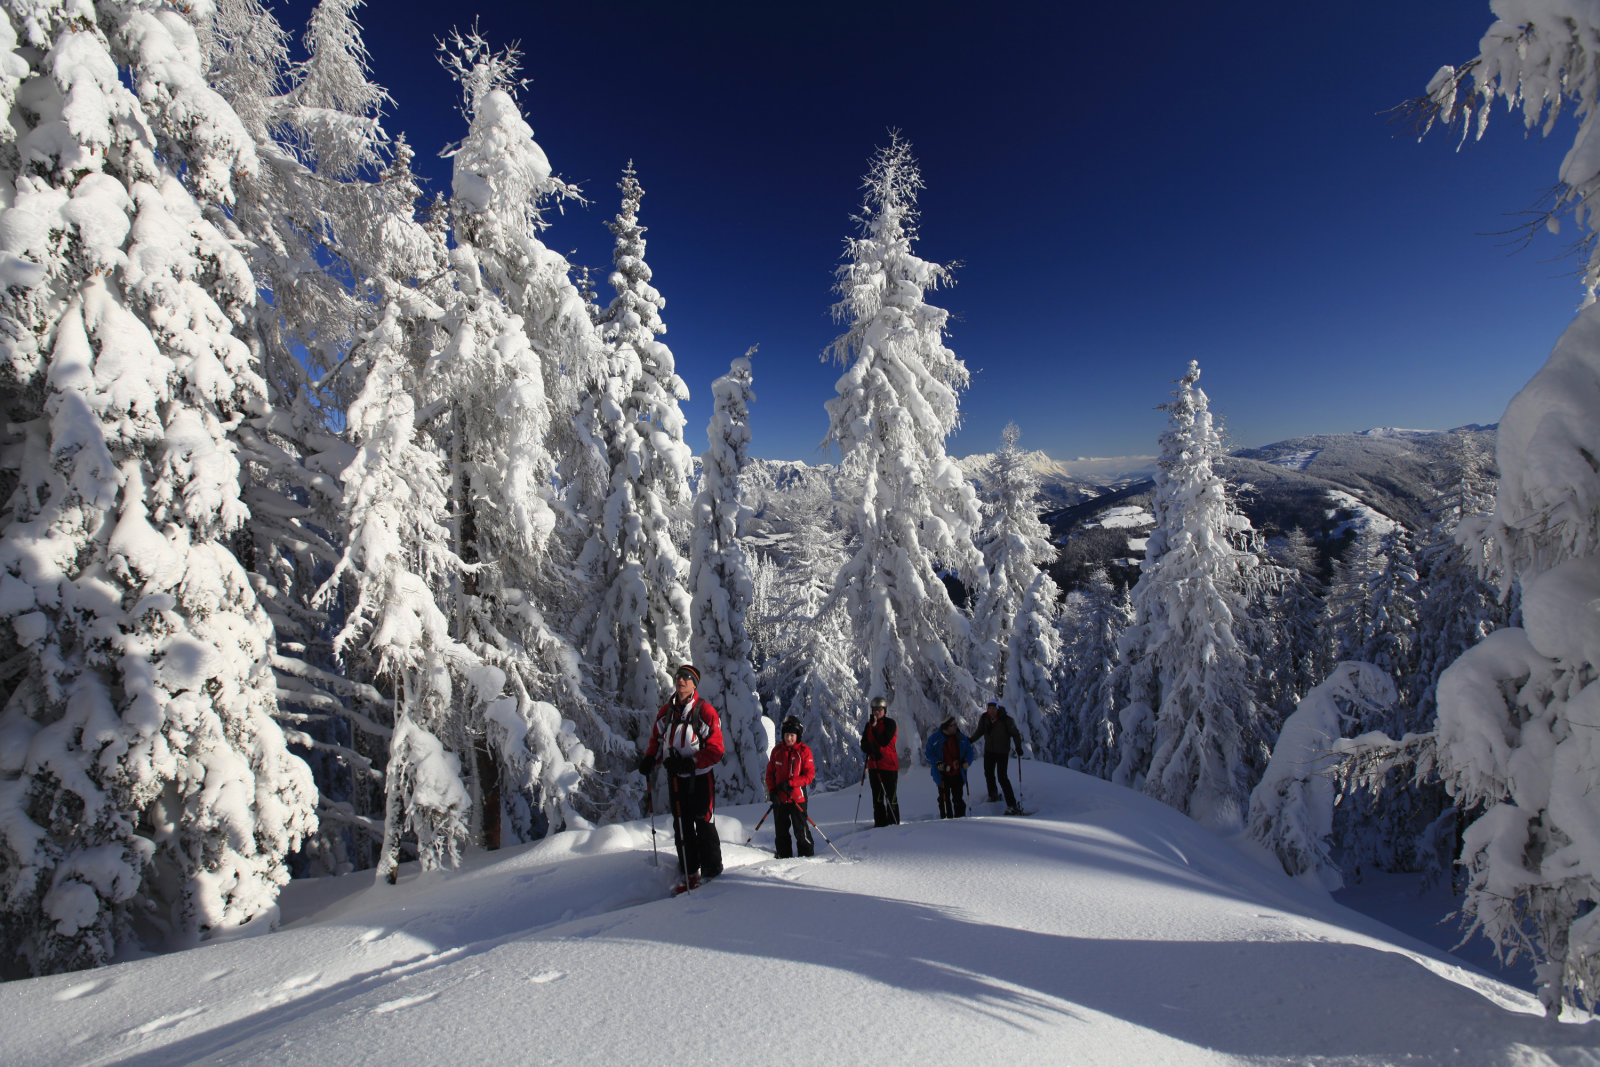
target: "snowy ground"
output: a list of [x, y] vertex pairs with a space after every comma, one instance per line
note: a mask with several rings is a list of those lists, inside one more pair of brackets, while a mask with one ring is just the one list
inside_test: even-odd
[[1534, 998], [1267, 869], [1169, 809], [1105, 783], [1030, 761], [1022, 772], [1031, 818], [1000, 817], [992, 804], [960, 823], [932, 820], [932, 783], [920, 769], [903, 776], [904, 826], [854, 831], [855, 791], [817, 797], [814, 813], [846, 857], [780, 861], [744, 842], [760, 809], [736, 808], [719, 819], [729, 871], [700, 891], [671, 900], [670, 826], [661, 824], [662, 865], [653, 867], [647, 823], [558, 836], [537, 845], [471, 858], [462, 871], [403, 876], [398, 886], [372, 886], [370, 874], [295, 883], [284, 896], [282, 930], [85, 973], [0, 984], [0, 1061], [21, 1065], [328, 1062], [342, 1064], [568, 1063], [913, 1064], [1402, 1063], [1475, 1064], [1600, 1063], [1600, 1023], [1545, 1021]]

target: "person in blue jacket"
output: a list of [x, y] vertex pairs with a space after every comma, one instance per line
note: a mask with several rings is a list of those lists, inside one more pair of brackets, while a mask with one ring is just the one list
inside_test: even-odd
[[966, 768], [974, 761], [975, 751], [954, 717], [947, 717], [929, 738], [925, 746], [924, 755], [938, 789], [938, 804], [941, 818], [963, 817], [966, 813], [964, 795], [966, 780]]

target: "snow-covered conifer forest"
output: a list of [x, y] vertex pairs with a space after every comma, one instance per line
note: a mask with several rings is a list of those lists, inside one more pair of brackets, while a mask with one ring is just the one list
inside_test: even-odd
[[[455, 868], [464, 855], [640, 819], [647, 787], [634, 769], [676, 664], [694, 661], [727, 738], [716, 789], [726, 804], [757, 802], [775, 721], [800, 718], [825, 790], [862, 780], [859, 733], [874, 695], [894, 709], [904, 780], [921, 777], [922, 740], [948, 715], [970, 728], [987, 698], [1008, 706], [1027, 756], [1147, 794], [1325, 890], [1378, 871], [1410, 872], [1452, 887], [1466, 934], [1533, 961], [1545, 1010], [1600, 1001], [1600, 319], [1594, 215], [1600, 158], [1580, 149], [1600, 134], [1600, 5], [1570, 0], [1498, 0], [1479, 56], [1419, 79], [1418, 122], [1481, 138], [1496, 100], [1534, 131], [1573, 111], [1577, 146], [1562, 165], [1554, 208], [1589, 234], [1585, 307], [1499, 423], [1494, 453], [1463, 433], [1415, 511], [1349, 498], [1368, 519], [1333, 530], [1249, 517], [1197, 365], [1174, 352], [1163, 433], [1138, 558], [1076, 561], [1015, 425], [979, 465], [946, 454], [970, 375], [939, 295], [955, 274], [919, 248], [921, 170], [905, 137], [863, 147], [864, 190], [835, 279], [837, 395], [818, 399], [837, 464], [781, 466], [752, 460], [761, 355], [731, 352], [715, 382], [685, 381], [665, 340], [674, 281], [648, 266], [649, 173], [617, 174], [609, 294], [545, 241], [553, 212], [580, 194], [536, 141], [518, 89], [537, 57], [460, 30], [439, 47], [461, 97], [450, 188], [425, 201], [408, 144], [366, 62], [359, 0], [319, 0], [306, 26], [282, 26], [261, 0], [5, 0], [0, 27], [0, 405], [0, 978], [48, 975], [198, 944], [252, 924], [270, 925], [289, 881], [369, 870], [381, 890], [408, 869]], [[697, 389], [715, 398], [709, 426], [687, 427], [681, 405]]]

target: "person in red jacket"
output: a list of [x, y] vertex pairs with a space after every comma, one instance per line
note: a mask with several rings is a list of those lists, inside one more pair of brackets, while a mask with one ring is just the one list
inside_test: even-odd
[[638, 769], [649, 778], [658, 759], [666, 773], [680, 873], [685, 877], [681, 889], [695, 889], [703, 878], [717, 877], [723, 870], [720, 841], [713, 822], [714, 766], [724, 755], [724, 744], [718, 713], [697, 691], [699, 672], [693, 665], [683, 664], [675, 671], [674, 694], [657, 712], [646, 753], [640, 758]]
[[875, 827], [898, 825], [900, 821], [897, 798], [898, 760], [895, 721], [886, 715], [887, 700], [879, 695], [871, 700], [868, 722], [861, 733], [860, 746], [866, 758], [867, 775], [871, 785]]
[[815, 780], [814, 758], [810, 748], [799, 740], [804, 726], [792, 715], [783, 721], [781, 742], [773, 748], [765, 773], [765, 783], [773, 808], [775, 835], [775, 853], [778, 858], [787, 858], [797, 853], [801, 858], [814, 856], [814, 845], [808, 821], [805, 788]]

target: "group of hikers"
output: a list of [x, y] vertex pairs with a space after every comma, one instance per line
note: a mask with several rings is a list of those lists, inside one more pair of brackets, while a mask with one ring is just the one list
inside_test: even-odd
[[[698, 692], [700, 673], [692, 664], [681, 664], [674, 673], [673, 694], [657, 711], [646, 752], [638, 760], [638, 771], [647, 777], [646, 796], [650, 798], [649, 780], [659, 762], [666, 775], [679, 869], [683, 879], [674, 891], [691, 890], [723, 871], [721, 843], [713, 823], [715, 765], [722, 760], [724, 746], [718, 713]], [[985, 782], [991, 803], [1004, 797], [1007, 814], [1022, 814], [1006, 769], [1013, 752], [1022, 753], [1022, 734], [1003, 707], [990, 700], [973, 734], [965, 735], [955, 716], [946, 717], [925, 743], [923, 753], [938, 790], [939, 817], [958, 818], [966, 815], [967, 769], [975, 760], [974, 742], [983, 741]], [[803, 724], [793, 715], [784, 718], [765, 770], [764, 782], [774, 823], [776, 857], [813, 856], [812, 821], [807, 812], [807, 789], [817, 778], [813, 753], [802, 740]], [[897, 789], [900, 762], [895, 721], [887, 716], [888, 700], [878, 695], [870, 701], [869, 717], [858, 740], [866, 763], [865, 777], [871, 786], [875, 828], [900, 823]]]

